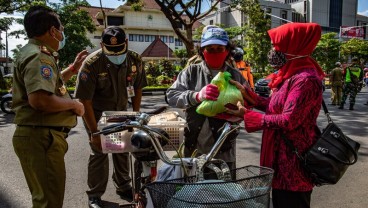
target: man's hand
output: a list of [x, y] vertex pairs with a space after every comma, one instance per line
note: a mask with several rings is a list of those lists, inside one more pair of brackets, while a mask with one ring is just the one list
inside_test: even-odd
[[93, 151], [102, 152], [101, 139], [100, 135], [94, 135], [92, 134], [90, 138], [90, 141], [91, 147]]
[[75, 107], [73, 108], [73, 112], [78, 116], [83, 116], [85, 112], [84, 105], [80, 102], [77, 100], [73, 100]]
[[73, 63], [73, 67], [76, 72], [78, 72], [83, 62], [88, 55], [89, 54], [87, 50], [84, 50], [79, 53], [77, 55]]
[[216, 101], [219, 95], [219, 91], [217, 86], [213, 84], [209, 84], [207, 85], [201, 89], [201, 91], [196, 95], [196, 99], [199, 101], [210, 100]]

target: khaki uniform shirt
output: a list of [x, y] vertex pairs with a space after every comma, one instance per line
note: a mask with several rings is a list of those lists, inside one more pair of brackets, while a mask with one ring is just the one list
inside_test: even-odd
[[16, 62], [13, 85], [13, 108], [16, 113], [14, 123], [19, 125], [42, 126], [51, 126], [74, 127], [77, 123], [76, 115], [72, 111], [50, 112], [46, 112], [38, 111], [31, 107], [28, 101], [28, 95], [39, 90], [43, 90], [66, 99], [71, 99], [70, 95], [67, 92], [61, 77], [61, 71], [57, 64], [57, 52], [49, 47], [34, 39], [30, 39], [28, 43], [20, 50], [20, 54]]
[[92, 100], [94, 111], [122, 111], [127, 110], [128, 97], [127, 90], [127, 86], [132, 86], [136, 89], [141, 89], [147, 85], [145, 73], [141, 59], [139, 55], [132, 51], [128, 51], [126, 59], [120, 66], [120, 67], [110, 62], [107, 57], [103, 53], [101, 48], [88, 56], [84, 62], [78, 75], [75, 96], [76, 98], [88, 100]]

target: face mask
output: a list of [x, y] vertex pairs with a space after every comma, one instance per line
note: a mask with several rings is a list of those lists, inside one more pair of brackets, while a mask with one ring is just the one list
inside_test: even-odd
[[119, 65], [123, 63], [125, 61], [126, 57], [126, 53], [124, 54], [123, 54], [115, 56], [106, 56], [109, 60], [111, 62], [115, 64], [115, 65]]
[[229, 52], [227, 51], [226, 51], [219, 53], [209, 53], [205, 50], [204, 49], [203, 54], [204, 58], [209, 67], [213, 69], [218, 69], [222, 67], [227, 57]]
[[[59, 42], [58, 49], [56, 50], [61, 50], [65, 45], [66, 44], [66, 40], [65, 36], [64, 31], [61, 32], [62, 36], [62, 40], [58, 40], [58, 39], [54, 37], [54, 39], [55, 39]], [[58, 31], [60, 32], [59, 29]]]
[[267, 59], [268, 57], [268, 61], [271, 66], [272, 67], [278, 69], [285, 65], [287, 61], [285, 54], [282, 52], [276, 51], [273, 49], [272, 49], [268, 52]]

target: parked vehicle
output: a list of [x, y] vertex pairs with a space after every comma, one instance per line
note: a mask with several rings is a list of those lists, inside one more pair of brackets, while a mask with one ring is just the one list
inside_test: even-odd
[[0, 106], [1, 110], [5, 113], [10, 114], [14, 114], [14, 111], [13, 113], [11, 106], [12, 108], [12, 93], [10, 90], [9, 93], [4, 95], [3, 97], [2, 95]]
[[257, 81], [255, 84], [255, 92], [261, 96], [268, 97], [270, 95], [271, 91], [268, 85], [271, 80], [270, 79], [266, 79], [262, 78], [258, 80]]

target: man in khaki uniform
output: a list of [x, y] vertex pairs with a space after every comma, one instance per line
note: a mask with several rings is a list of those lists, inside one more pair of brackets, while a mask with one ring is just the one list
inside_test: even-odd
[[[116, 26], [106, 28], [102, 34], [101, 48], [87, 57], [78, 75], [75, 96], [81, 100], [85, 107], [86, 111], [85, 115], [83, 116], [87, 132], [90, 136], [91, 147], [92, 149], [89, 159], [88, 166], [88, 183], [89, 189], [87, 193], [89, 201], [89, 207], [94, 208], [102, 207], [101, 198], [106, 189], [109, 173], [109, 167], [108, 155], [100, 152], [101, 144], [101, 140], [100, 136], [92, 136], [91, 133], [97, 132], [97, 124], [101, 117], [103, 111], [126, 111], [129, 97], [132, 101], [132, 106], [134, 111], [139, 111], [141, 102], [142, 92], [142, 88], [147, 85], [145, 73], [140, 56], [136, 53], [127, 49], [127, 39], [124, 30]], [[112, 153], [114, 169], [112, 178], [116, 189], [116, 193], [124, 200], [132, 201], [132, 189], [130, 183], [128, 153]]]
[[331, 101], [332, 101], [330, 105], [339, 105], [341, 102], [342, 97], [343, 81], [343, 72], [340, 61], [335, 63], [335, 68], [332, 70], [330, 78], [331, 88]]
[[68, 148], [66, 140], [69, 130], [77, 124], [76, 116], [83, 116], [85, 107], [80, 102], [72, 100], [63, 84], [78, 70], [87, 54], [86, 50], [79, 53], [73, 64], [61, 73], [57, 63], [58, 54], [57, 50], [61, 49], [65, 42], [63, 31], [58, 15], [50, 9], [40, 6], [30, 7], [24, 19], [24, 24], [29, 40], [28, 44], [23, 47], [16, 62], [16, 68], [14, 72], [13, 95], [13, 107], [16, 114], [14, 121], [17, 126], [13, 138], [13, 144], [15, 152], [19, 158], [27, 183], [32, 195], [33, 208], [61, 208], [63, 204], [66, 173], [65, 169], [64, 156]]

